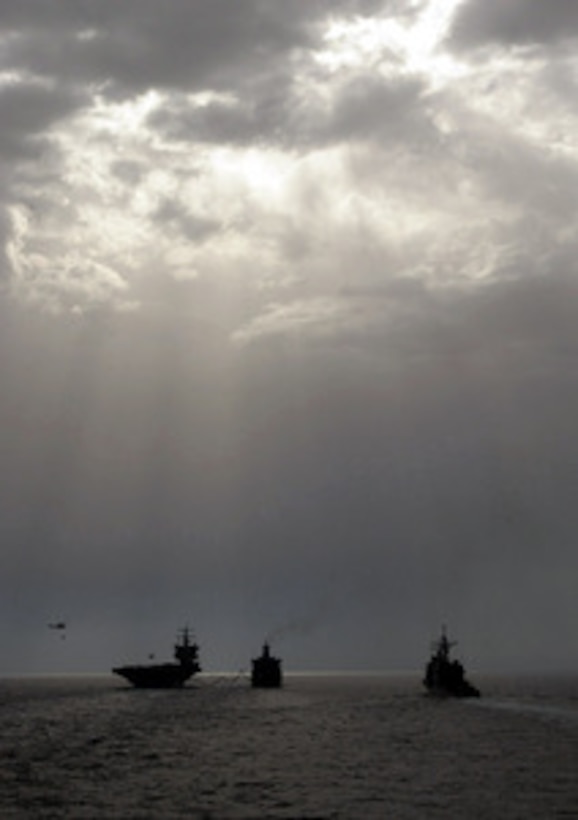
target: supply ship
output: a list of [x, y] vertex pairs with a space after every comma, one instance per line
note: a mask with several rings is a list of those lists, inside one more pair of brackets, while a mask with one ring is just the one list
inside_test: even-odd
[[279, 688], [282, 684], [281, 659], [271, 656], [269, 644], [266, 642], [263, 646], [262, 653], [259, 657], [252, 660], [252, 668], [251, 683], [254, 688]]
[[199, 647], [191, 638], [188, 627], [185, 627], [181, 632], [174, 649], [175, 662], [169, 662], [157, 664], [133, 665], [112, 668], [112, 672], [124, 678], [136, 688], [180, 688], [194, 675], [201, 670], [198, 658]]
[[445, 628], [443, 626], [441, 637], [434, 642], [432, 655], [426, 666], [424, 684], [429, 693], [437, 696], [470, 697], [480, 697], [480, 691], [466, 680], [464, 667], [459, 661], [451, 659], [450, 654], [451, 648], [455, 643], [448, 640]]

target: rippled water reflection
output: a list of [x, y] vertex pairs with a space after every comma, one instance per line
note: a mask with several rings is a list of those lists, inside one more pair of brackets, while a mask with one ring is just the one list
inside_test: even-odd
[[192, 687], [179, 691], [138, 691], [125, 688], [109, 677], [0, 680], [0, 818], [214, 818], [324, 818], [458, 818], [526, 819], [578, 817], [578, 679], [480, 681], [487, 696], [479, 701], [440, 701], [422, 696], [418, 679], [381, 676], [288, 676], [286, 688], [276, 691], [251, 690], [245, 680], [203, 677]]

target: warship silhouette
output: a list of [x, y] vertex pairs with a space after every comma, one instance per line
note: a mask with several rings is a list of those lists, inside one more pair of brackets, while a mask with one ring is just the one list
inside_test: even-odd
[[450, 654], [451, 647], [456, 643], [448, 640], [445, 627], [443, 627], [441, 637], [434, 642], [432, 654], [426, 666], [425, 675], [423, 682], [429, 693], [437, 696], [470, 697], [480, 697], [480, 691], [466, 680], [464, 667], [459, 661], [451, 659]]
[[251, 683], [253, 687], [260, 688], [279, 688], [282, 684], [281, 659], [271, 656], [269, 644], [266, 642], [263, 646], [262, 653], [259, 657], [252, 660], [252, 668]]
[[191, 638], [188, 627], [184, 627], [181, 632], [174, 649], [175, 662], [169, 662], [157, 664], [131, 665], [113, 668], [112, 672], [124, 678], [136, 688], [180, 688], [194, 675], [201, 670], [198, 658], [198, 645]]

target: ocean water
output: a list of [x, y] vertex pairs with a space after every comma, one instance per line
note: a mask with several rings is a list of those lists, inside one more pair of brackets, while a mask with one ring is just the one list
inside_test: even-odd
[[578, 818], [578, 677], [532, 679], [497, 678], [490, 680], [472, 677], [485, 693], [480, 701], [439, 700], [422, 695], [419, 676], [292, 675], [281, 690], [252, 690], [244, 678], [200, 676], [190, 687], [175, 691], [132, 690], [110, 676], [0, 679], [0, 818], [47, 818], [186, 818], [201, 819], [262, 818], [428, 820], [432, 818], [507, 820]]

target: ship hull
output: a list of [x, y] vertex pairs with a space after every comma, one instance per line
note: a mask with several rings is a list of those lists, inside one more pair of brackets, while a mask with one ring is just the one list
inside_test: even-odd
[[454, 662], [450, 664], [440, 666], [434, 662], [434, 667], [433, 671], [430, 664], [426, 670], [426, 675], [423, 682], [429, 694], [439, 697], [467, 698], [476, 697], [480, 697], [480, 691], [467, 680], [463, 675], [462, 666]]
[[167, 663], [153, 665], [116, 667], [111, 671], [125, 679], [136, 688], [163, 689], [181, 688], [196, 672], [196, 668], [188, 668], [179, 664]]
[[440, 698], [479, 698], [481, 695], [480, 691], [475, 687], [469, 684], [458, 687], [430, 686], [425, 685], [428, 690], [427, 694], [430, 696]]
[[278, 666], [273, 666], [263, 669], [253, 670], [251, 678], [251, 683], [254, 688], [279, 688], [282, 684], [282, 677], [281, 672]]

